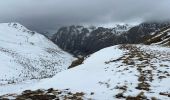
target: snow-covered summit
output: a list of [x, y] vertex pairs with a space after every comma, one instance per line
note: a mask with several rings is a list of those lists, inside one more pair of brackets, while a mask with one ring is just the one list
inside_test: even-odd
[[29, 30], [22, 25], [18, 23], [4, 23], [0, 24], [0, 75], [0, 84], [4, 84], [22, 81], [30, 79], [39, 79], [43, 78], [50, 77], [61, 71], [65, 69], [69, 66], [72, 61], [73, 57], [69, 54], [60, 49], [59, 47], [52, 43], [52, 42], [42, 35], [36, 32], [33, 32]]
[[19, 23], [15, 22], [11, 22], [13, 23], [2, 23], [1, 22], [0, 27], [7, 28], [11, 28], [12, 29], [13, 28], [19, 31], [25, 32], [32, 33], [32, 34], [36, 32], [31, 31], [24, 26]]

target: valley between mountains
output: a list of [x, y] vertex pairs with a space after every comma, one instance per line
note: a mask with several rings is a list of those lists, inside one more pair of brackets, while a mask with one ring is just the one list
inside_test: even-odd
[[[69, 38], [61, 36], [63, 31], [57, 31], [61, 34], [54, 34], [54, 38], [47, 38], [37, 32], [33, 32], [18, 23], [7, 23], [0, 25], [0, 91], [0, 99], [5, 100], [14, 100], [12, 99], [21, 100], [170, 100], [170, 47], [170, 29], [169, 24], [141, 24], [124, 31], [119, 35], [114, 35], [107, 29], [101, 28], [96, 31], [87, 31], [85, 37], [82, 32], [76, 31], [76, 27], [68, 28], [64, 28], [65, 33], [64, 36], [67, 36], [67, 32], [71, 32], [71, 39], [64, 42], [59, 41], [60, 39]], [[80, 64], [71, 68], [68, 67], [76, 60], [82, 58], [85, 60]], [[140, 37], [136, 35], [141, 40], [132, 39], [131, 33], [136, 33], [136, 31], [142, 34]], [[86, 41], [93, 39], [95, 36], [92, 49]], [[115, 38], [123, 39], [118, 41], [109, 42]], [[74, 42], [81, 40], [82, 34], [84, 38], [83, 42]], [[144, 34], [144, 30], [150, 30], [150, 32]], [[74, 52], [74, 50], [80, 45], [82, 46]], [[71, 45], [75, 48], [69, 49]], [[103, 33], [101, 36], [96, 33]], [[86, 30], [81, 27], [81, 31]], [[88, 38], [87, 34], [92, 34]], [[99, 45], [102, 43], [107, 43], [103, 45]], [[88, 50], [82, 50], [82, 47]], [[105, 36], [105, 39], [100, 37]], [[59, 43], [59, 48], [56, 44]], [[96, 44], [97, 49], [94, 49]], [[72, 41], [70, 45], [68, 42]], [[83, 47], [87, 45], [89, 47]], [[76, 45], [72, 44], [76, 43]]]

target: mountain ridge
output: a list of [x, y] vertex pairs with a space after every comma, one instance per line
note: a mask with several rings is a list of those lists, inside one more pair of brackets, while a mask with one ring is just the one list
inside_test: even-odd
[[0, 53], [1, 59], [0, 57], [1, 65], [0, 63], [1, 67], [0, 66], [1, 71], [0, 76], [1, 76], [0, 81], [0, 85], [12, 83], [19, 82], [30, 79], [39, 79], [53, 76], [58, 72], [59, 72], [68, 68], [71, 63], [73, 59], [72, 55], [67, 53], [61, 49], [44, 36], [36, 32], [33, 32], [29, 30], [20, 24], [18, 23], [7, 23], [3, 24], [0, 24]]
[[89, 28], [82, 26], [76, 26], [74, 25], [66, 27], [62, 27], [52, 36], [51, 40], [61, 48], [66, 51], [76, 56], [80, 55], [85, 56], [86, 56], [95, 52], [103, 48], [114, 45], [121, 44], [128, 44], [126, 43], [132, 44], [136, 44], [143, 43], [150, 37], [151, 33], [158, 31], [163, 28], [169, 25], [170, 25], [170, 23], [168, 22], [145, 22], [138, 25], [132, 26], [128, 25], [118, 25], [112, 28], [97, 27], [93, 26], [89, 27]]
[[71, 53], [77, 56], [78, 55], [87, 55], [99, 50], [105, 47], [111, 46], [115, 41], [116, 43], [120, 40], [115, 38], [116, 37], [120, 37], [124, 35], [129, 27], [130, 26], [124, 25], [117, 25], [117, 26], [113, 28], [95, 27], [93, 26], [88, 28], [81, 26], [76, 26], [72, 25], [74, 26], [64, 27], [60, 28], [57, 33], [53, 35], [51, 40], [60, 47], [66, 51]]

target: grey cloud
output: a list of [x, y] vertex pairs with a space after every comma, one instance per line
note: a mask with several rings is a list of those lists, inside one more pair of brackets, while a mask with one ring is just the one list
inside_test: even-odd
[[64, 25], [79, 24], [87, 24], [94, 25], [99, 24], [116, 23], [121, 22], [121, 23], [125, 22], [125, 23], [129, 22], [138, 21], [147, 21], [158, 20], [162, 21], [166, 20], [170, 20], [170, 8], [169, 3], [170, 5], [170, 0], [1, 0], [0, 3], [0, 22], [19, 22], [23, 24], [33, 30], [42, 31], [52, 30], [56, 28]]

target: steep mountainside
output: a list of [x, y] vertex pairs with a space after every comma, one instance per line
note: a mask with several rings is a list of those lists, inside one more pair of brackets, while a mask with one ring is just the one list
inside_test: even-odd
[[103, 48], [110, 46], [114, 44], [123, 43], [125, 42], [125, 39], [119, 39], [120, 37], [124, 37], [124, 33], [126, 33], [130, 26], [126, 25], [117, 25], [117, 26], [113, 28], [109, 28], [97, 27], [99, 28], [94, 27], [86, 28], [82, 26], [74, 26], [64, 27], [60, 28], [56, 34], [52, 37], [52, 41], [58, 45], [58, 46], [67, 51], [75, 55], [87, 55], [95, 52]]
[[170, 46], [170, 26], [166, 26], [168, 27], [165, 27], [158, 31], [151, 34], [150, 39], [149, 39], [144, 43], [149, 44], [155, 44], [159, 45]]
[[151, 33], [155, 32], [169, 25], [170, 25], [168, 22], [161, 23], [157, 23], [149, 22], [148, 23], [144, 23], [137, 25], [133, 27], [128, 25], [117, 25], [117, 26], [113, 28], [109, 28], [97, 27], [99, 28], [94, 27], [86, 28], [82, 26], [77, 26], [63, 27], [59, 29], [57, 33], [53, 35], [51, 40], [55, 43], [60, 47], [65, 50], [77, 56], [78, 55], [88, 55], [93, 53], [103, 48], [114, 45], [121, 44], [131, 43], [132, 44], [142, 43], [150, 37]]
[[65, 69], [69, 66], [72, 61], [73, 57], [69, 54], [65, 52], [58, 47], [45, 37], [39, 34], [40, 33], [33, 32], [29, 30], [23, 26], [17, 23], [3, 23], [5, 24], [0, 24], [0, 86], [6, 84], [23, 81], [25, 80], [32, 79], [40, 79], [54, 76], [57, 73]]
[[163, 28], [169, 26], [170, 24], [169, 22], [159, 22], [161, 23], [155, 22], [150, 22], [146, 23], [143, 23], [139, 25], [132, 27], [127, 33], [127, 39], [128, 43], [136, 43], [134, 44], [139, 43], [143, 43], [145, 40], [150, 38], [151, 33], [158, 31]]
[[[26, 98], [24, 99], [33, 98], [38, 98], [43, 97], [57, 99], [57, 98], [63, 100], [63, 99], [70, 100], [68, 99], [75, 100], [108, 100], [169, 100], [170, 92], [170, 85], [168, 84], [170, 81], [170, 48], [157, 46], [133, 45], [118, 45], [103, 49], [91, 55], [83, 63], [83, 64], [71, 69], [62, 72], [57, 74], [57, 75], [50, 79], [45, 79], [37, 83], [30, 83], [8, 86], [0, 88], [1, 93], [21, 93], [22, 90], [26, 90], [22, 94], [18, 96], [14, 94], [8, 95], [4, 95], [0, 98], [10, 97], [19, 98]], [[9, 91], [4, 92], [4, 88]], [[29, 91], [31, 90], [35, 90], [37, 91]], [[42, 90], [36, 90], [41, 88]]]

